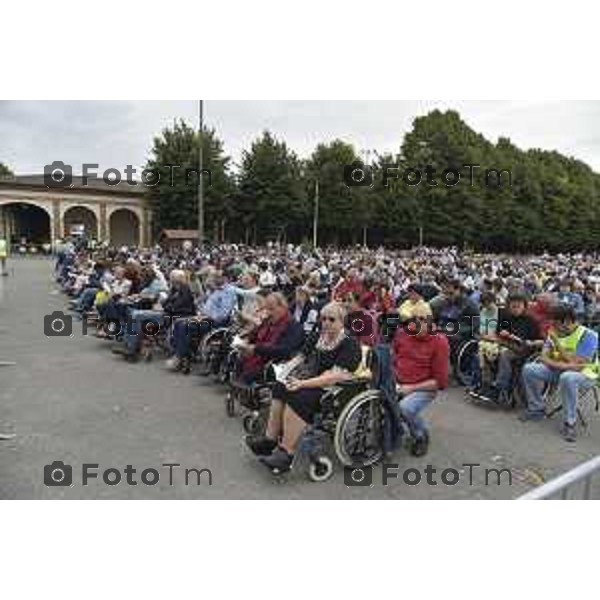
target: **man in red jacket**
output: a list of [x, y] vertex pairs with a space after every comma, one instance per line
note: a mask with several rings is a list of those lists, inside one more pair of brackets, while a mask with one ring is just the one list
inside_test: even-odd
[[414, 441], [410, 452], [415, 456], [422, 456], [427, 453], [429, 442], [429, 433], [420, 414], [435, 398], [438, 391], [448, 387], [449, 353], [448, 337], [435, 331], [431, 311], [428, 306], [424, 305], [415, 308], [412, 319], [398, 330], [393, 341], [393, 363], [398, 392], [402, 398], [399, 405], [401, 412], [409, 427]]

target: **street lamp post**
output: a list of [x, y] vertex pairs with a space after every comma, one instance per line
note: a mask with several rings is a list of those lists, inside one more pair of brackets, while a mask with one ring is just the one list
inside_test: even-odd
[[203, 183], [203, 107], [204, 100], [199, 100], [199, 168], [198, 202], [198, 246], [202, 248], [204, 241], [204, 206]]
[[315, 194], [313, 214], [313, 248], [317, 248], [318, 240], [318, 229], [319, 207], [319, 181], [317, 178], [315, 181]]

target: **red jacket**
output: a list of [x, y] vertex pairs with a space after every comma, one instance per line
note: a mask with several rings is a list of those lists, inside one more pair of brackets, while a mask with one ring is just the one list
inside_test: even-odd
[[411, 384], [420, 383], [429, 379], [435, 379], [439, 389], [444, 389], [448, 386], [449, 372], [449, 344], [446, 336], [438, 333], [417, 336], [409, 334], [401, 327], [395, 335], [393, 343], [393, 360], [394, 374], [397, 382], [403, 384]]
[[353, 293], [357, 293], [362, 296], [364, 289], [362, 283], [357, 279], [345, 279], [338, 284], [334, 287], [332, 295], [333, 299], [339, 301], [343, 301], [348, 294]]
[[543, 305], [538, 302], [533, 302], [529, 304], [527, 313], [536, 320], [541, 334], [544, 338], [547, 337], [548, 332], [552, 325], [552, 321], [549, 318], [549, 312], [548, 307]]
[[289, 314], [282, 319], [275, 322], [268, 318], [262, 322], [251, 337], [251, 341], [255, 346], [255, 352], [248, 356], [244, 357], [242, 364], [242, 374], [247, 375], [259, 372], [269, 359], [269, 349], [274, 349], [277, 344], [284, 336], [290, 326], [294, 324]]

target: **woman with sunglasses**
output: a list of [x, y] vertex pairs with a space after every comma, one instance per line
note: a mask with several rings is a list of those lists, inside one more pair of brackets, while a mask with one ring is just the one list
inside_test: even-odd
[[357, 341], [346, 334], [344, 324], [346, 312], [342, 304], [333, 301], [322, 308], [320, 318], [321, 330], [315, 349], [303, 366], [305, 376], [301, 378], [291, 378], [284, 383], [279, 383], [274, 386], [269, 418], [265, 434], [261, 436], [247, 436], [246, 441], [251, 451], [258, 456], [263, 463], [272, 470], [281, 473], [290, 469], [299, 439], [307, 425], [311, 424], [320, 407], [320, 401], [327, 388], [341, 382], [352, 378], [352, 373], [359, 367], [361, 360], [361, 349]]

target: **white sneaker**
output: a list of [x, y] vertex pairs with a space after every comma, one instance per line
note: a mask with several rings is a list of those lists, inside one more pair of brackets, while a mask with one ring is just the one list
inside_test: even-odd
[[176, 357], [172, 357], [166, 361], [166, 367], [171, 370], [176, 370], [179, 366], [179, 359]]

